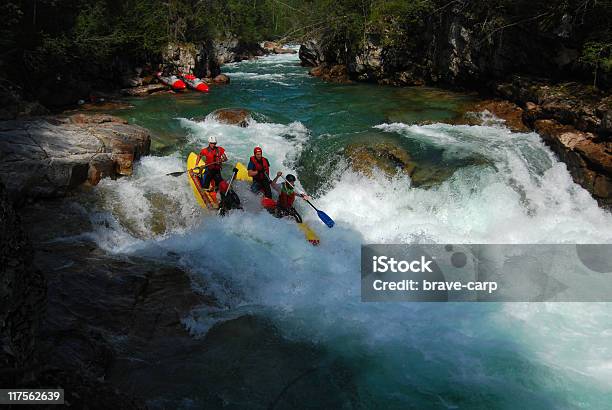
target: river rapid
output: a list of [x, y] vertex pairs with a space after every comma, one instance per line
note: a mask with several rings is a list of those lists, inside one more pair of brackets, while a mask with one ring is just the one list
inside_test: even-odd
[[[140, 160], [132, 177], [101, 181], [88, 208], [95, 229], [90, 235], [102, 248], [116, 255], [133, 255], [177, 264], [189, 272], [199, 287], [216, 298], [218, 306], [197, 309], [182, 321], [194, 337], [204, 337], [212, 327], [248, 313], [272, 323], [284, 340], [309, 344], [326, 353], [317, 367], [340, 363], [344, 373], [314, 372], [304, 377], [321, 378], [321, 383], [350, 384], [338, 399], [347, 408], [606, 408], [612, 401], [612, 305], [599, 303], [362, 303], [360, 299], [360, 245], [375, 243], [612, 243], [612, 215], [599, 208], [588, 192], [575, 184], [567, 171], [535, 133], [512, 133], [494, 118], [484, 126], [447, 125], [473, 97], [429, 88], [393, 88], [365, 84], [333, 85], [308, 76], [296, 55], [275, 55], [223, 66], [232, 84], [212, 88], [209, 94], [160, 95], [131, 101], [135, 108], [116, 113], [154, 131], [153, 155]], [[186, 154], [204, 147], [210, 134], [218, 134], [231, 162], [247, 162], [254, 146], [261, 145], [273, 171], [293, 172], [317, 205], [337, 222], [329, 230], [303, 202], [297, 207], [322, 240], [319, 247], [311, 246], [291, 221], [274, 219], [265, 211], [234, 213], [222, 219], [197, 207], [185, 177], [169, 177], [164, 174], [184, 169]], [[418, 186], [404, 173], [392, 177], [375, 170], [370, 177], [355, 171], [342, 151], [349, 144], [371, 144], [379, 141], [405, 149], [424, 174]], [[220, 107], [243, 107], [253, 112], [254, 119], [248, 128], [222, 124], [204, 116]], [[187, 408], [203, 406], [196, 387], [201, 381], [193, 374], [194, 391], [176, 406]], [[239, 187], [240, 196], [247, 202], [257, 201]], [[311, 406], [326, 402], [313, 395]]]

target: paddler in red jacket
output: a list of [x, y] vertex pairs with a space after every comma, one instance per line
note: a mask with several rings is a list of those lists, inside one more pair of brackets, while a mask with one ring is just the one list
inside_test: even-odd
[[206, 165], [205, 171], [202, 178], [202, 188], [209, 191], [211, 190], [209, 187], [210, 181], [214, 179], [217, 188], [222, 180], [221, 171], [222, 163], [228, 160], [223, 147], [217, 147], [217, 138], [213, 135], [208, 138], [209, 145], [201, 150], [196, 161], [196, 166], [198, 166], [201, 158], [204, 158]]
[[270, 166], [269, 162], [262, 154], [262, 149], [259, 147], [254, 147], [254, 155], [250, 157], [249, 163], [247, 167], [248, 175], [254, 179], [250, 189], [255, 192], [263, 191], [265, 197], [272, 198], [270, 185], [269, 170]]

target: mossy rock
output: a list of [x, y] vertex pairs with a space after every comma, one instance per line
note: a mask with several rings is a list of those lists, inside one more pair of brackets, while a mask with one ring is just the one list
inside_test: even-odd
[[387, 142], [382, 142], [378, 143], [365, 145], [361, 144], [350, 144], [344, 149], [344, 153], [354, 170], [371, 178], [374, 167], [384, 171], [388, 176], [393, 176], [400, 172], [410, 176], [414, 173], [416, 166], [408, 153], [402, 148]]

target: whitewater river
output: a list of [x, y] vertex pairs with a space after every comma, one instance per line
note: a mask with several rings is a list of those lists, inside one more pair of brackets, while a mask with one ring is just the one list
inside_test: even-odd
[[[306, 377], [321, 378], [321, 385], [349, 383], [351, 388], [331, 390], [347, 408], [608, 408], [612, 400], [612, 305], [601, 303], [361, 303], [360, 298], [360, 245], [371, 243], [612, 243], [612, 215], [601, 210], [587, 192], [573, 182], [564, 164], [558, 161], [536, 134], [512, 134], [498, 121], [486, 126], [446, 125], [472, 97], [433, 89], [329, 84], [308, 76], [295, 55], [280, 55], [223, 66], [232, 84], [212, 88], [209, 94], [160, 95], [131, 101], [136, 107], [118, 114], [154, 131], [153, 155], [138, 162], [134, 176], [115, 181], [103, 180], [96, 191], [98, 202], [91, 214], [97, 227], [92, 236], [108, 252], [172, 261], [191, 272], [219, 302], [217, 307], [194, 311], [183, 323], [196, 338], [204, 335], [213, 325], [249, 313], [271, 322], [285, 340], [309, 344], [325, 352], [325, 363], [340, 363], [344, 372], [314, 372]], [[317, 205], [336, 221], [334, 229], [328, 229], [306, 205], [298, 204], [302, 213], [321, 238], [321, 245], [313, 248], [290, 221], [275, 219], [265, 212], [233, 214], [223, 220], [197, 207], [185, 177], [164, 177], [165, 173], [184, 169], [186, 153], [204, 147], [210, 134], [218, 133], [231, 161], [247, 162], [254, 146], [260, 145], [272, 165], [272, 171], [293, 172]], [[353, 171], [342, 151], [348, 144], [370, 144], [381, 141], [407, 150], [421, 172], [419, 185], [406, 176], [389, 177], [379, 171], [368, 177]], [[255, 119], [248, 128], [220, 124], [204, 116], [220, 107], [242, 107], [252, 111]], [[202, 405], [195, 391], [182, 407]], [[330, 403], [314, 395], [311, 402]]]

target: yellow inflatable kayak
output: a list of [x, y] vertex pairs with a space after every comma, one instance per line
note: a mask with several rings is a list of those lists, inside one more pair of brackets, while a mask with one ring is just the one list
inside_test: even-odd
[[[314, 245], [319, 245], [320, 240], [317, 234], [309, 227], [307, 223], [303, 222], [301, 223], [297, 223], [298, 228], [304, 233], [306, 240]], [[252, 179], [248, 174], [247, 168], [241, 163], [239, 162], [235, 165], [238, 170], [236, 175], [236, 179], [244, 181], [251, 183]]]
[[[204, 168], [193, 170], [195, 167], [205, 165], [205, 161], [202, 158], [197, 164], [197, 153], [191, 152], [188, 157], [187, 162], [187, 169], [189, 170], [187, 173], [190, 185], [194, 195], [198, 203], [202, 208], [209, 209], [218, 209], [218, 202], [216, 192], [213, 191], [209, 192], [202, 189], [200, 178], [200, 175]], [[211, 187], [214, 187], [214, 181], [211, 181]]]

